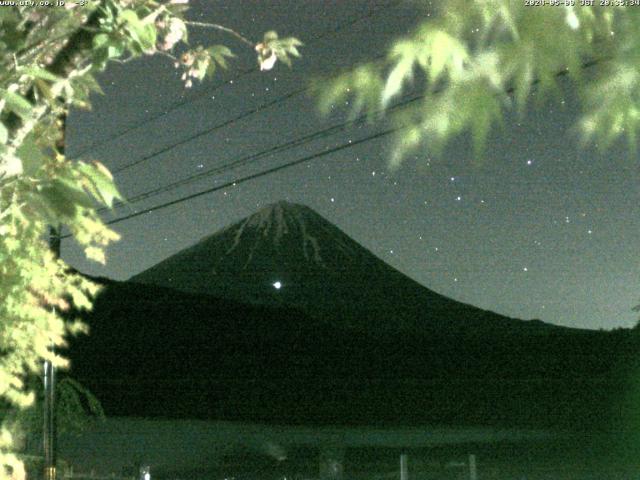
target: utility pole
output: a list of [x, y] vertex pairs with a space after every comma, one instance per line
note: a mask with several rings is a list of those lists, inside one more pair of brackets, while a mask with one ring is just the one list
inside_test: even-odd
[[[57, 436], [55, 402], [55, 369], [51, 361], [46, 360], [44, 364], [44, 404], [43, 421], [44, 480], [56, 480], [57, 454]], [[56, 258], [59, 258], [61, 253], [61, 231], [62, 225], [49, 226], [49, 247]], [[64, 112], [59, 118], [62, 135], [56, 145], [57, 153], [64, 155], [65, 150], [66, 130], [66, 122], [67, 116]], [[53, 344], [50, 348], [53, 354], [54, 349]]]
[[[56, 480], [56, 433], [55, 396], [55, 369], [51, 361], [46, 360], [44, 364], [44, 417], [43, 434], [44, 460], [44, 480]], [[56, 227], [51, 226], [49, 229], [49, 247], [57, 258], [60, 254], [60, 226]], [[53, 352], [53, 345], [51, 348]]]
[[469, 457], [469, 479], [472, 480], [477, 480], [477, 470], [476, 455], [474, 454], [470, 454]]
[[400, 480], [409, 480], [408, 471], [408, 454], [404, 453], [400, 455]]

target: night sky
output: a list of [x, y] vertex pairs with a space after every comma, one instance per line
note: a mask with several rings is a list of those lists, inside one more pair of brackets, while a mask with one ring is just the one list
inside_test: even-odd
[[[63, 258], [84, 272], [124, 280], [204, 237], [272, 202], [284, 199], [310, 206], [385, 261], [427, 287], [454, 299], [514, 317], [541, 320], [568, 326], [605, 329], [634, 326], [638, 315], [630, 309], [640, 302], [638, 255], [640, 225], [637, 159], [620, 143], [604, 153], [580, 148], [572, 128], [580, 108], [570, 83], [562, 80], [558, 96], [533, 103], [522, 121], [515, 113], [506, 115], [503, 129], [494, 128], [484, 158], [474, 158], [468, 137], [457, 138], [439, 157], [426, 148], [393, 172], [388, 169], [390, 136], [369, 140], [288, 169], [114, 224], [123, 239], [109, 249], [106, 268], [85, 261], [69, 239], [63, 241]], [[270, 72], [257, 72], [254, 53], [234, 39], [209, 29], [192, 32], [191, 44], [225, 43], [237, 53], [229, 72], [186, 90], [169, 58], [148, 58], [112, 67], [99, 78], [106, 95], [94, 97], [92, 112], [75, 112], [69, 117], [67, 155], [99, 159], [113, 171], [122, 193], [129, 198], [186, 177], [218, 167], [344, 122], [348, 106], [338, 106], [330, 118], [319, 117], [316, 98], [304, 91], [273, 102], [308, 86], [310, 81], [380, 55], [391, 40], [409, 31], [428, 10], [420, 10], [414, 2], [289, 0], [193, 1], [189, 19], [224, 24], [257, 42], [267, 29], [303, 40], [302, 58], [290, 69], [280, 63]], [[356, 125], [281, 152], [264, 156], [235, 169], [201, 179], [106, 214], [107, 221], [255, 173], [371, 136], [389, 127], [387, 120], [371, 125]], [[213, 131], [171, 149], [167, 148], [209, 128]], [[229, 120], [255, 110], [238, 121]]]

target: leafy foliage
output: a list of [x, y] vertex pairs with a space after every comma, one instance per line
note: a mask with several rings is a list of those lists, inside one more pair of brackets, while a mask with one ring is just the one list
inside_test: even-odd
[[[578, 7], [526, 7], [523, 2], [508, 0], [455, 0], [444, 3], [440, 12], [421, 23], [412, 34], [395, 42], [383, 61], [359, 66], [333, 79], [321, 89], [320, 108], [325, 113], [348, 98], [353, 97], [351, 115], [358, 115], [364, 108], [371, 118], [390, 107], [401, 94], [413, 90], [422, 103], [405, 109], [393, 117], [398, 127], [392, 165], [398, 165], [406, 155], [426, 145], [435, 154], [453, 138], [465, 132], [472, 133], [476, 155], [481, 155], [490, 129], [500, 123], [504, 110], [515, 107], [522, 114], [529, 101], [532, 86], [536, 85], [541, 98], [558, 92], [558, 77], [568, 75], [575, 84], [583, 100], [584, 111], [576, 126], [584, 143], [595, 143], [603, 149], [622, 136], [626, 136], [631, 146], [635, 148], [640, 119], [640, 95], [637, 88], [640, 78], [639, 38], [636, 33], [640, 27], [640, 13], [637, 9]], [[597, 64], [597, 75], [587, 78], [583, 73], [585, 67]]]
[[[62, 318], [61, 313], [69, 311], [70, 303], [79, 308], [90, 308], [98, 287], [87, 279], [73, 272], [50, 251], [46, 241], [50, 225], [63, 225], [84, 249], [88, 258], [105, 263], [105, 248], [119, 236], [104, 225], [96, 211], [99, 206], [110, 207], [121, 198], [109, 171], [98, 161], [71, 161], [63, 156], [65, 117], [71, 108], [89, 108], [91, 93], [102, 93], [94, 75], [113, 62], [125, 62], [144, 55], [163, 55], [184, 69], [184, 84], [213, 75], [218, 67], [225, 68], [233, 53], [223, 45], [190, 47], [186, 44], [189, 26], [211, 27], [233, 35], [255, 48], [254, 44], [237, 33], [220, 25], [189, 22], [184, 18], [187, 0], [102, 0], [93, 2], [68, 2], [65, 8], [6, 6], [0, 9], [0, 319], [0, 399], [18, 408], [33, 404], [34, 396], [24, 379], [40, 370], [44, 358], [64, 368], [68, 362], [50, 347], [63, 347], [67, 335], [87, 330], [80, 321]], [[0, 430], [0, 478], [22, 478], [25, 473], [18, 457], [11, 453], [12, 437], [10, 430], [4, 427]], [[289, 55], [299, 56], [297, 39], [278, 39], [276, 33], [268, 33], [263, 41], [284, 63], [290, 63]], [[78, 406], [73, 398], [88, 397], [80, 386], [69, 380], [60, 384], [62, 394], [73, 391], [66, 404]]]
[[261, 70], [270, 70], [274, 65], [277, 59], [279, 60], [291, 67], [291, 56], [298, 57], [300, 56], [298, 48], [304, 44], [297, 39], [292, 37], [284, 38], [279, 38], [278, 33], [274, 31], [270, 31], [264, 34], [263, 41], [255, 46], [255, 49], [258, 54], [258, 60]]
[[[101, 404], [97, 398], [81, 384], [72, 378], [67, 376], [60, 379], [56, 385], [56, 424], [58, 433], [79, 433], [96, 422], [104, 421], [105, 415]], [[31, 390], [35, 393], [35, 402], [29, 407], [24, 409], [7, 407], [3, 420], [15, 432], [17, 437], [26, 433], [36, 433], [42, 431], [44, 420], [43, 414], [44, 394], [42, 376], [34, 376], [30, 385]]]

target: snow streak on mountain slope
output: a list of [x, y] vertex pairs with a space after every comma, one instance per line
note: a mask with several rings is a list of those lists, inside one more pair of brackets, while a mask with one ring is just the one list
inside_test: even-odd
[[169, 287], [188, 292], [206, 294], [259, 304], [289, 305], [340, 324], [382, 331], [408, 330], [418, 332], [447, 329], [451, 333], [479, 324], [501, 330], [514, 326], [538, 327], [542, 325], [508, 319], [449, 299], [418, 284], [379, 259], [321, 216], [306, 206], [284, 202], [280, 202], [264, 208], [258, 212], [224, 229], [133, 277], [131, 281]]

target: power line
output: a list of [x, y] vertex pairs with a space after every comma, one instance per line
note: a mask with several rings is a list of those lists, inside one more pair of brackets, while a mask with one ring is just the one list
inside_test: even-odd
[[238, 121], [267, 109], [273, 106], [283, 102], [299, 94], [312, 91], [312, 87], [304, 87], [288, 93], [246, 112], [242, 113], [231, 119], [226, 120], [221, 123], [200, 131], [183, 139], [159, 149], [117, 169], [113, 170], [113, 173], [118, 173], [133, 167], [148, 160], [152, 159], [177, 147], [188, 143], [203, 136], [225, 127], [232, 125]]
[[285, 101], [307, 90], [307, 88], [302, 88], [284, 95], [251, 110], [243, 113], [233, 118], [189, 136], [177, 142], [161, 148], [113, 171], [113, 173], [118, 173], [133, 167], [139, 164], [172, 150], [177, 147], [188, 143], [207, 134], [211, 133], [216, 130], [223, 128], [247, 117], [260, 112], [272, 106]]
[[[153, 211], [163, 209], [201, 196], [210, 193], [242, 183], [304, 163], [308, 162], [317, 158], [379, 138], [383, 137], [400, 130], [406, 127], [395, 127], [363, 138], [356, 141], [346, 143], [322, 152], [316, 153], [288, 163], [234, 180], [218, 186], [214, 187], [148, 208], [138, 212], [134, 212], [128, 215], [106, 222], [107, 225], [118, 223]], [[598, 64], [602, 60], [591, 60], [583, 64], [581, 68], [588, 68]], [[418, 100], [425, 97], [425, 94], [405, 101], [404, 104]], [[567, 75], [567, 71], [561, 71], [556, 74], [557, 78]], [[515, 87], [510, 87], [507, 91], [508, 94], [514, 93]], [[536, 79], [531, 84], [536, 85], [540, 81]], [[358, 121], [363, 119], [364, 115], [355, 120]], [[66, 238], [72, 235], [68, 234], [60, 238]], [[401, 104], [396, 104], [393, 108], [398, 108]], [[430, 93], [438, 93], [441, 89]], [[346, 122], [343, 126], [352, 122]], [[334, 126], [326, 130], [338, 127]]]
[[[352, 124], [362, 123], [367, 115], [362, 115], [355, 119], [299, 138], [254, 154], [249, 155], [221, 166], [210, 169], [154, 189], [143, 192], [126, 201], [130, 203], [140, 201], [166, 192], [209, 176], [220, 174], [259, 159], [267, 155], [284, 151], [320, 138], [324, 138]], [[136, 161], [135, 162], [113, 172], [116, 173], [144, 161], [166, 152], [178, 146], [200, 137], [214, 130], [233, 123], [238, 120], [258, 112], [308, 90], [309, 89], [299, 89], [282, 96], [255, 109], [240, 115], [219, 125], [195, 134], [174, 144], [165, 147]], [[410, 103], [423, 99], [427, 95], [421, 95], [401, 101], [386, 110], [391, 111], [405, 106]], [[595, 60], [582, 64], [583, 70], [595, 65], [599, 62]], [[563, 71], [556, 73], [557, 77], [565, 76], [568, 72]], [[511, 94], [515, 90], [512, 86], [505, 92]], [[533, 80], [532, 87], [537, 84], [539, 80]], [[115, 204], [116, 209], [126, 203]], [[438, 93], [442, 89], [438, 89], [431, 93]], [[102, 207], [99, 212], [109, 209]]]
[[[159, 119], [180, 108], [196, 101], [222, 88], [228, 84], [240, 79], [245, 76], [259, 71], [258, 67], [252, 67], [236, 74], [230, 79], [214, 86], [199, 93], [193, 95], [187, 99], [177, 102], [162, 111], [152, 115], [145, 120], [121, 131], [113, 134], [101, 140], [92, 143], [70, 158], [76, 159], [104, 145], [121, 138], [132, 132], [140, 129], [152, 122]], [[400, 3], [400, 0], [393, 0], [389, 4], [376, 8], [370, 7], [369, 12], [352, 20], [339, 25], [332, 30], [316, 36], [315, 41], [319, 40], [329, 35], [334, 34], [361, 21], [371, 17]]]
[[[352, 124], [362, 122], [366, 116], [362, 115], [356, 119], [286, 143], [255, 154], [250, 155], [229, 163], [185, 178], [140, 194], [130, 199], [129, 203], [139, 201], [173, 189], [211, 175], [220, 174], [251, 162], [272, 153], [283, 151], [319, 138], [331, 135], [336, 131]], [[177, 146], [185, 144], [206, 134], [223, 127], [232, 124], [241, 119], [263, 110], [308, 90], [304, 88], [288, 93], [272, 101], [208, 129], [197, 133], [178, 142], [162, 148], [132, 163], [114, 171], [115, 174], [119, 172], [171, 150]], [[390, 111], [426, 97], [424, 94], [407, 100], [401, 101], [386, 110]], [[585, 69], [596, 65], [601, 60], [592, 60], [583, 64], [581, 68]], [[568, 72], [563, 70], [555, 74], [558, 78], [565, 76]], [[512, 94], [515, 88], [511, 87], [506, 90], [506, 94]], [[437, 94], [443, 89], [439, 88], [430, 93]], [[532, 81], [532, 86], [538, 85], [539, 80]], [[119, 203], [116, 207], [123, 205]], [[107, 210], [104, 208], [99, 211]]]
[[309, 155], [299, 159], [253, 174], [245, 176], [218, 186], [214, 187], [192, 194], [137, 212], [106, 222], [107, 226], [113, 224], [148, 213], [166, 208], [219, 190], [233, 186], [295, 166], [306, 163], [321, 157], [335, 153], [342, 150], [386, 136], [401, 129], [403, 127], [395, 127], [363, 138], [356, 141], [352, 141], [324, 151]]
[[[115, 208], [140, 201], [174, 189], [213, 175], [218, 175], [253, 162], [268, 155], [291, 149], [311, 142], [315, 140], [322, 139], [341, 131], [345, 128], [352, 125], [363, 123], [367, 116], [362, 114], [358, 118], [314, 132], [302, 136], [283, 144], [277, 145], [257, 153], [251, 154], [217, 167], [212, 168], [202, 172], [197, 173], [176, 181], [141, 193], [131, 198], [126, 201], [115, 205]], [[400, 108], [425, 97], [421, 96], [409, 98], [395, 104], [387, 110], [390, 111]], [[101, 212], [109, 209], [104, 207], [98, 211]]]
[[191, 135], [175, 143], [165, 146], [130, 163], [114, 170], [113, 173], [118, 173], [140, 164], [157, 156], [172, 150], [177, 147], [188, 143], [203, 136], [223, 128], [252, 115], [260, 112], [285, 101], [301, 93], [308, 92], [312, 89], [309, 87], [301, 88], [287, 94], [281, 96], [273, 100], [241, 114], [235, 117]]
[[[214, 187], [192, 194], [167, 202], [105, 222], [106, 225], [111, 225], [117, 223], [148, 213], [166, 208], [219, 190], [233, 186], [293, 167], [339, 151], [383, 137], [399, 131], [402, 127], [395, 127], [363, 138], [355, 141], [351, 141], [325, 151], [312, 154], [296, 160], [253, 174], [245, 176], [218, 186]], [[60, 238], [68, 238], [72, 234], [67, 234]]]

